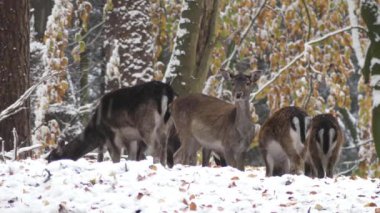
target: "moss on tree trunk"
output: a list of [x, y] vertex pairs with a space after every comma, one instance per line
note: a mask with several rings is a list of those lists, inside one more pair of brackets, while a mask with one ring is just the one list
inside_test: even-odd
[[171, 59], [165, 75], [165, 81], [170, 82], [175, 90], [180, 95], [184, 95], [192, 93], [197, 93], [202, 91], [207, 75], [209, 67], [209, 61], [214, 43], [215, 37], [215, 29], [218, 12], [219, 0], [211, 0], [207, 1], [199, 0], [194, 1], [184, 0], [181, 15], [180, 23], [177, 32], [177, 36]]

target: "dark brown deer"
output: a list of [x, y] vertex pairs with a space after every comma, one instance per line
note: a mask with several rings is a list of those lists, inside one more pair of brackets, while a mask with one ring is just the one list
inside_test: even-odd
[[217, 98], [200, 94], [195, 94], [184, 97], [180, 97], [173, 102], [172, 113], [172, 117], [178, 132], [181, 144], [180, 148], [175, 154], [174, 159], [175, 163], [196, 165], [196, 154], [200, 147], [212, 151], [216, 153], [225, 159], [227, 164], [244, 171], [244, 156], [255, 134], [255, 125], [251, 120], [249, 100], [250, 94], [261, 74], [260, 70], [247, 75], [241, 73], [234, 75], [223, 71], [223, 77], [228, 81], [232, 81], [234, 104], [228, 103]]
[[130, 151], [130, 160], [137, 160], [141, 154], [139, 143], [145, 143], [147, 147], [147, 152], [152, 155], [155, 163], [160, 162], [165, 166], [166, 160], [167, 139], [171, 123], [169, 107], [175, 96], [174, 92], [170, 86], [161, 82], [155, 81], [144, 83], [133, 87], [120, 89], [107, 94], [102, 97], [95, 113], [81, 135], [76, 138], [67, 144], [51, 151], [47, 158], [49, 162], [54, 160], [65, 159], [69, 159], [76, 160], [94, 149], [105, 145], [110, 153], [113, 162], [119, 162], [122, 148], [127, 147]]
[[306, 144], [307, 154], [307, 158], [305, 174], [312, 177], [324, 178], [325, 176], [332, 178], [334, 173], [334, 169], [336, 164], [339, 159], [341, 151], [342, 144], [344, 143], [344, 137], [341, 129], [336, 118], [331, 114], [322, 114], [314, 117], [311, 122], [311, 126], [310, 131], [308, 135]]
[[270, 118], [265, 121], [260, 130], [259, 137], [259, 146], [266, 165], [266, 176], [279, 176], [285, 174], [304, 174], [304, 156], [305, 150], [304, 146], [308, 127], [309, 127], [310, 119], [305, 111], [300, 108], [291, 106], [282, 108], [274, 113]]

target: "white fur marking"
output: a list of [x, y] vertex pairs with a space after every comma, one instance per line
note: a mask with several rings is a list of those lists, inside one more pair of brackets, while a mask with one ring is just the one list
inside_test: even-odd
[[161, 108], [162, 116], [163, 118], [168, 109], [167, 107], [168, 105], [168, 97], [165, 95], [163, 95], [161, 101]]
[[297, 131], [294, 131], [291, 127], [289, 132], [291, 139], [292, 137], [292, 144], [295, 149], [296, 149], [298, 154], [300, 154], [302, 151], [304, 147], [303, 143], [301, 141], [299, 128], [297, 128]]

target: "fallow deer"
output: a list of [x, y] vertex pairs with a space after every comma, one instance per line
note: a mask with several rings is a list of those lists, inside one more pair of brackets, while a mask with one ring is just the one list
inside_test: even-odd
[[265, 121], [260, 130], [259, 137], [259, 145], [266, 167], [266, 176], [279, 176], [287, 173], [294, 174], [304, 174], [304, 144], [306, 139], [306, 135], [310, 120], [306, 112], [300, 108], [291, 106], [282, 108], [274, 113], [270, 118]]
[[255, 125], [251, 120], [250, 107], [249, 100], [251, 92], [261, 75], [260, 71], [252, 72], [249, 76], [242, 73], [236, 75], [223, 71], [223, 77], [228, 81], [232, 81], [234, 104], [228, 103], [217, 98], [200, 94], [194, 94], [187, 96], [177, 98], [173, 103], [172, 112], [172, 116], [180, 138], [181, 145], [174, 157], [175, 163], [196, 165], [196, 153], [200, 147], [213, 151], [224, 158], [228, 165], [232, 166], [240, 170], [244, 170], [244, 156], [255, 134]]
[[76, 138], [63, 147], [61, 146], [51, 151], [47, 158], [49, 162], [54, 160], [65, 159], [69, 159], [76, 160], [96, 148], [105, 145], [110, 153], [113, 162], [119, 162], [122, 148], [127, 147], [131, 150], [129, 153], [136, 153], [128, 159], [135, 160], [139, 157], [138, 150], [139, 148], [138, 143], [145, 143], [148, 148], [148, 154], [152, 154], [155, 163], [160, 161], [164, 166], [166, 163], [166, 155], [168, 131], [171, 125], [169, 105], [172, 103], [175, 95], [173, 89], [168, 85], [157, 81], [153, 81], [132, 87], [120, 89], [107, 94], [102, 97], [94, 115], [82, 133]]
[[327, 176], [331, 178], [333, 177], [334, 168], [340, 156], [342, 144], [344, 143], [344, 137], [341, 129], [336, 118], [331, 114], [321, 114], [314, 117], [311, 122], [311, 126], [309, 132], [306, 143], [307, 152], [306, 171], [305, 170], [306, 175], [313, 177], [323, 178]]

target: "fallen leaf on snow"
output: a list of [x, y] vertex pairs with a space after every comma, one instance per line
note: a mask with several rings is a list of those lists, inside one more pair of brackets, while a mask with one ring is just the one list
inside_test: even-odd
[[148, 167], [152, 170], [157, 171], [157, 166], [153, 165], [151, 165]]
[[229, 184], [228, 188], [232, 188], [237, 186], [234, 180], [231, 184]]
[[367, 207], [377, 207], [376, 203], [371, 202], [369, 203], [368, 203], [364, 206]]
[[139, 200], [145, 195], [143, 193], [139, 192], [136, 197], [137, 200]]
[[314, 208], [320, 211], [325, 209], [322, 205], [318, 204], [316, 204]]
[[230, 179], [232, 180], [239, 180], [239, 177], [235, 176]]
[[192, 211], [196, 211], [197, 209], [197, 205], [193, 202], [191, 202], [189, 206], [190, 210]]

